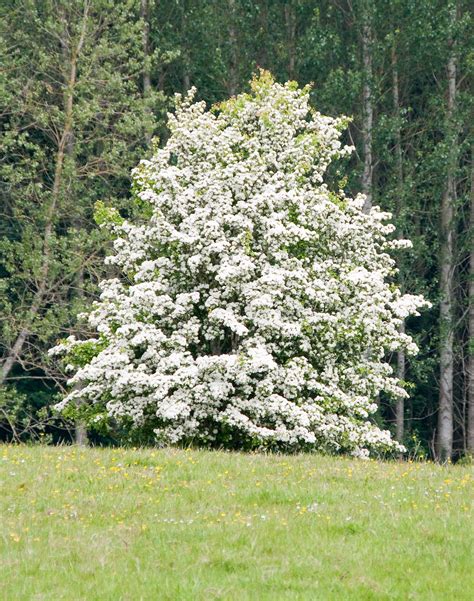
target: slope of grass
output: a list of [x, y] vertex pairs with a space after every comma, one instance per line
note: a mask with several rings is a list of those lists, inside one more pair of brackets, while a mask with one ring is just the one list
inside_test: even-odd
[[311, 455], [287, 456], [249, 455], [199, 451], [54, 448], [4, 446], [0, 448], [0, 539], [1, 581], [0, 596], [7, 600], [208, 600], [297, 600], [472, 599], [473, 583], [472, 476], [470, 467], [441, 467], [433, 465], [368, 462]]

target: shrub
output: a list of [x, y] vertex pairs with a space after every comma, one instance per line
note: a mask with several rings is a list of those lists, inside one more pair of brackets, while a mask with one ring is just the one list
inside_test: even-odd
[[[378, 394], [405, 395], [384, 358], [387, 351], [417, 351], [410, 337], [399, 332], [400, 321], [424, 304], [422, 297], [403, 294], [390, 282], [396, 268], [388, 250], [408, 243], [388, 239], [394, 228], [385, 221], [391, 216], [375, 207], [366, 215], [362, 210], [364, 196], [348, 197], [342, 189], [330, 191], [322, 179], [330, 162], [350, 152], [339, 140], [348, 119], [323, 116], [309, 107], [309, 87], [299, 89], [293, 82], [279, 85], [265, 71], [251, 82], [251, 93], [235, 97], [207, 112], [203, 102], [193, 102], [193, 90], [184, 99], [178, 96], [176, 113], [169, 117], [170, 138], [149, 160], [143, 160], [134, 172], [134, 191], [142, 209], [142, 220], [110, 219], [109, 226], [115, 235], [114, 254], [107, 261], [119, 267], [124, 277], [102, 281], [102, 294], [87, 318], [100, 335], [97, 341], [68, 340], [53, 351], [67, 353], [70, 361], [82, 357], [70, 382], [75, 387], [60, 405], [84, 401], [95, 406], [94, 419], [112, 418], [153, 434], [164, 443], [192, 440], [210, 445], [246, 448], [264, 446], [291, 449], [316, 448], [367, 456], [370, 450], [401, 450], [389, 433], [369, 422]], [[84, 360], [84, 344], [91, 356]]]

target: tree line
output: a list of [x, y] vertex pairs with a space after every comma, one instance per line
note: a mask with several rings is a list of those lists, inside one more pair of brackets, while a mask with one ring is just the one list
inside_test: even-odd
[[416, 339], [421, 353], [408, 359], [402, 351], [389, 359], [411, 395], [394, 403], [380, 397], [377, 421], [391, 428], [413, 455], [455, 459], [474, 451], [474, 139], [472, 129], [472, 72], [474, 53], [470, 4], [463, 0], [208, 0], [2, 0], [0, 103], [1, 140], [0, 341], [2, 355], [0, 409], [3, 438], [28, 437], [47, 418], [52, 437], [59, 436], [58, 423], [47, 411], [65, 389], [66, 375], [46, 352], [57, 340], [73, 334], [80, 338], [90, 334], [75, 316], [97, 297], [97, 283], [113, 271], [102, 263], [110, 242], [92, 219], [97, 201], [113, 205], [130, 217], [130, 171], [154, 146], [166, 140], [166, 112], [172, 108], [174, 94], [196, 86], [197, 96], [211, 105], [247, 89], [252, 74], [259, 68], [269, 69], [277, 81], [296, 80], [302, 85], [312, 82], [311, 102], [322, 114], [351, 116], [346, 142], [355, 145], [354, 157], [331, 168], [327, 178], [344, 184], [349, 193], [365, 192], [367, 210], [374, 203], [393, 213], [398, 236], [412, 239], [415, 248], [397, 254], [401, 289], [426, 295], [433, 307], [401, 326]]

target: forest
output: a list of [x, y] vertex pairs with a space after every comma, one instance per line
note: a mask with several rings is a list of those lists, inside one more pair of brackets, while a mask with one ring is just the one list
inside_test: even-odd
[[400, 289], [426, 297], [432, 305], [400, 326], [415, 339], [420, 353], [409, 357], [401, 350], [387, 357], [410, 397], [393, 400], [380, 396], [375, 420], [405, 445], [409, 458], [458, 461], [474, 452], [474, 136], [472, 127], [474, 48], [472, 8], [467, 0], [317, 0], [0, 0], [0, 233], [0, 352], [2, 356], [0, 391], [0, 440], [70, 441], [80, 429], [56, 415], [52, 408], [65, 393], [68, 376], [48, 350], [67, 336], [88, 337], [87, 325], [76, 317], [97, 299], [99, 282], [112, 274], [104, 259], [110, 252], [110, 240], [94, 219], [99, 207], [114, 207], [126, 218], [139, 212], [131, 184], [131, 170], [168, 140], [167, 112], [173, 110], [175, 95], [196, 87], [196, 97], [210, 107], [248, 90], [251, 78], [261, 69], [271, 72], [277, 82], [297, 81], [300, 86], [311, 84], [310, 104], [325, 115], [350, 118], [343, 142], [356, 148], [354, 154], [331, 165], [326, 179], [342, 184], [349, 194], [365, 193], [368, 207], [377, 206], [392, 213], [398, 237], [412, 240], [413, 249], [396, 251]]

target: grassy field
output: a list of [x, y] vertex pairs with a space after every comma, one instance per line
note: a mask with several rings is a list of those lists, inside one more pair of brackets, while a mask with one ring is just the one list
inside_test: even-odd
[[440, 467], [432, 464], [367, 462], [314, 455], [284, 456], [249, 455], [202, 451], [95, 449], [0, 446], [0, 569], [1, 579], [0, 596], [6, 600], [173, 600], [338, 600], [431, 599], [453, 601], [473, 599], [472, 467]]

